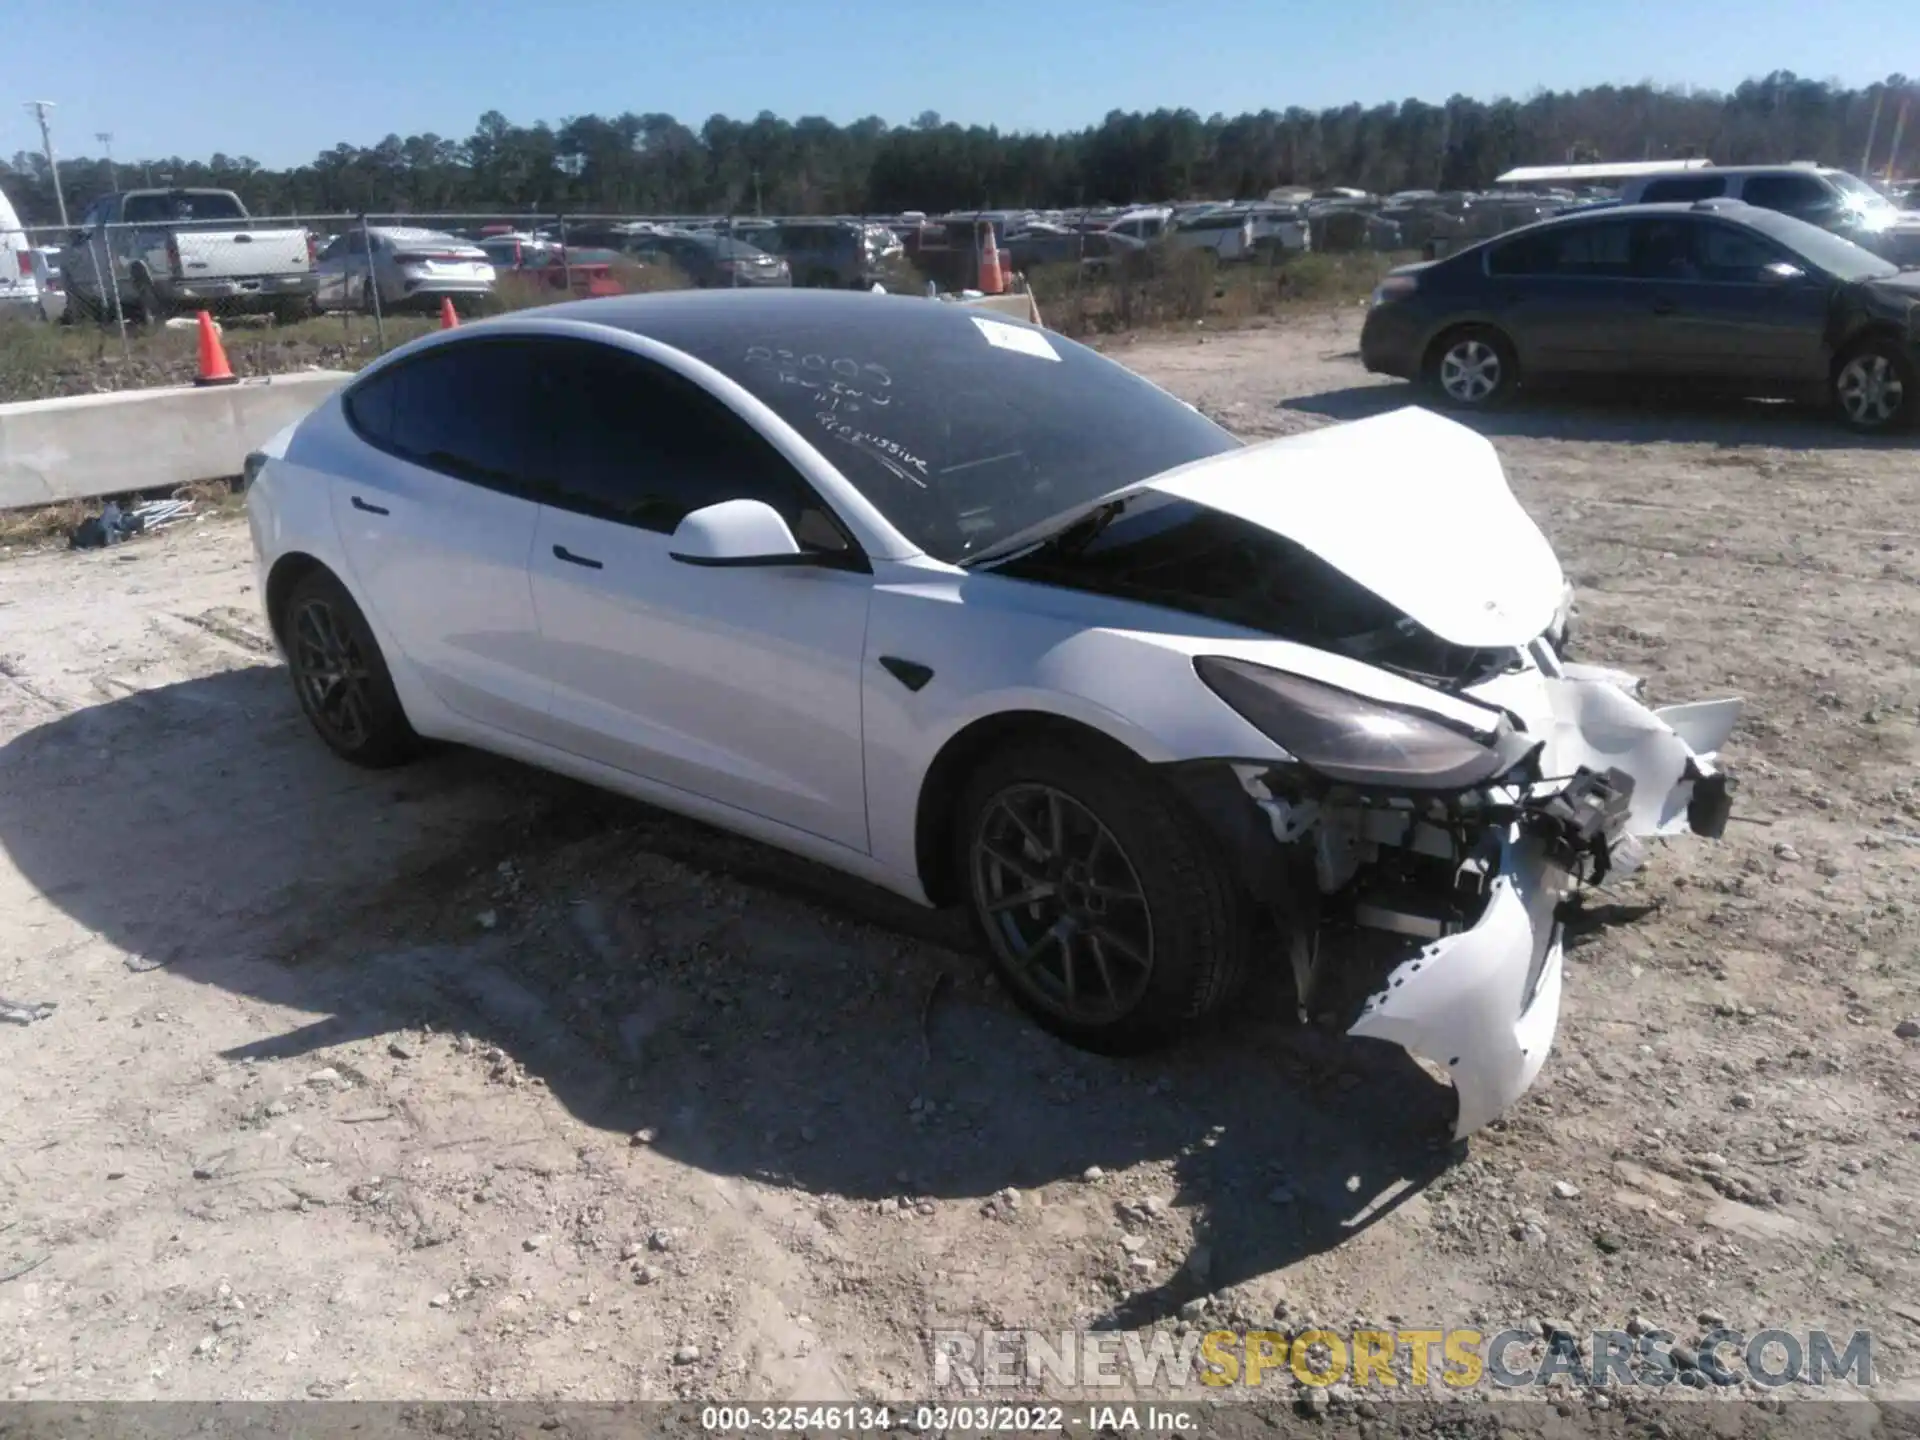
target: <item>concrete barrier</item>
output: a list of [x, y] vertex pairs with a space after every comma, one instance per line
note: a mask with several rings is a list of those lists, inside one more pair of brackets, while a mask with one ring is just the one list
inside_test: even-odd
[[233, 386], [203, 388], [184, 386], [0, 404], [0, 510], [145, 490], [239, 475], [247, 453], [308, 412], [351, 377], [348, 371], [310, 371], [245, 381]]

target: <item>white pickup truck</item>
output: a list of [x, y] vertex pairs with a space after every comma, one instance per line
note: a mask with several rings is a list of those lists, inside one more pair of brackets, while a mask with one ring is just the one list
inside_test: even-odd
[[241, 200], [230, 190], [180, 188], [136, 190], [101, 197], [90, 206], [62, 259], [70, 310], [78, 316], [113, 315], [116, 300], [127, 315], [157, 326], [171, 314], [195, 309], [270, 310], [283, 319], [297, 319], [312, 312], [316, 285], [313, 235], [303, 227], [254, 227]]

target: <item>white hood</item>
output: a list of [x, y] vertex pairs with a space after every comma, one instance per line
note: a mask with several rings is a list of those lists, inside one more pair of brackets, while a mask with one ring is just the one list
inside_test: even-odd
[[1061, 514], [1006, 539], [970, 563], [987, 564], [1038, 544], [1115, 499], [1154, 493], [1206, 506], [1286, 537], [1312, 552], [1444, 640], [1469, 647], [1522, 647], [1551, 627], [1564, 597], [1565, 579], [1549, 542], [1513, 496], [1493, 445], [1474, 431], [1431, 412], [1411, 406], [1386, 415], [1269, 441], [1182, 466]]

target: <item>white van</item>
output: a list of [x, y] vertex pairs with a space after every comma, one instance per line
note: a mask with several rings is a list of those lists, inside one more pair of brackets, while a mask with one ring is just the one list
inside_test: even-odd
[[0, 312], [38, 316], [40, 312], [40, 288], [35, 274], [31, 240], [22, 228], [13, 206], [4, 194], [0, 192]]

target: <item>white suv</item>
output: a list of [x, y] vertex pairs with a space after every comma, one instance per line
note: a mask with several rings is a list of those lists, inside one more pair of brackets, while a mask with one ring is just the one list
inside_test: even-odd
[[1872, 186], [1848, 172], [1810, 164], [1778, 166], [1712, 167], [1635, 177], [1623, 185], [1619, 200], [1626, 205], [1649, 203], [1689, 203], [1712, 198], [1730, 198], [1816, 224], [1904, 266], [1920, 262], [1920, 214], [1902, 210]]

